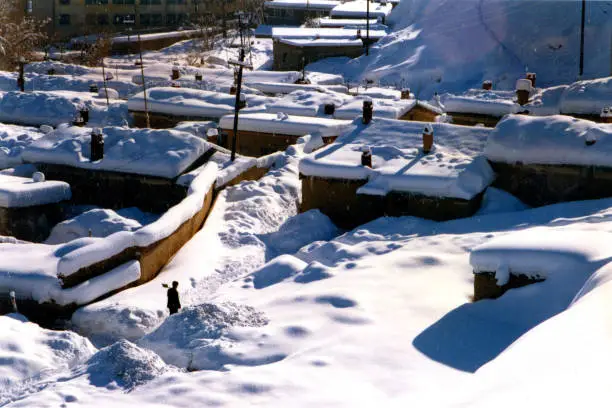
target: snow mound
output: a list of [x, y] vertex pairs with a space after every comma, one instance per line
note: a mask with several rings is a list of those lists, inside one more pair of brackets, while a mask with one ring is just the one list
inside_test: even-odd
[[529, 207], [511, 194], [499, 189], [490, 186], [485, 192], [480, 208], [476, 215], [482, 215], [500, 213], [522, 211], [528, 209]]
[[576, 165], [612, 167], [611, 153], [612, 149], [612, 125], [596, 123], [590, 121], [577, 119], [567, 116], [558, 115], [547, 117], [531, 117], [523, 115], [509, 115], [500, 121], [489, 137], [485, 151], [486, 157], [492, 161], [511, 163], [519, 162], [529, 164], [567, 164]]
[[120, 231], [134, 231], [143, 226], [139, 221], [123, 216], [112, 210], [106, 209], [93, 209], [82, 214], [76, 217], [62, 222], [58, 224], [53, 228], [49, 237], [45, 243], [51, 245], [69, 242], [75, 239], [89, 236], [103, 238]]
[[[523, 77], [526, 70], [538, 73], [538, 85], [548, 86], [573, 82], [578, 74], [578, 61], [580, 42], [580, 2], [576, 1], [480, 0], [451, 1], [443, 0], [402, 0], [387, 19], [394, 31], [371, 47], [369, 56], [361, 56], [342, 65], [332, 64], [324, 60], [309, 65], [307, 69], [345, 74], [346, 78], [355, 82], [368, 78], [384, 83], [410, 87], [418, 92], [420, 98], [430, 98], [435, 91], [440, 93], [444, 91], [457, 92], [472, 87], [479, 87], [483, 80], [492, 80], [498, 89], [513, 89], [516, 79]], [[610, 75], [610, 43], [612, 23], [609, 17], [611, 8], [608, 4], [596, 6], [594, 1], [592, 6], [588, 6], [588, 28], [585, 35], [585, 77], [590, 78]]]
[[33, 323], [27, 321], [24, 316], [17, 314], [0, 316], [0, 405], [4, 403], [4, 398], [10, 396], [9, 390], [19, 389], [22, 383], [42, 378], [54, 371], [69, 368], [84, 361], [92, 355], [96, 350], [87, 339], [69, 331], [55, 331], [44, 329]]
[[222, 304], [203, 304], [186, 308], [179, 313], [171, 316], [158, 328], [138, 341], [138, 344], [156, 352], [168, 363], [191, 370], [214, 369], [221, 369], [225, 364], [233, 362], [225, 350], [231, 348], [232, 340], [228, 333], [232, 327], [259, 327], [267, 324], [268, 320], [262, 313], [249, 306], [227, 302]]
[[268, 251], [272, 251], [278, 254], [285, 253], [294, 253], [304, 246], [314, 241], [330, 240], [339, 234], [339, 230], [328, 217], [317, 209], [301, 213], [288, 219], [285, 223], [280, 226], [279, 230], [268, 234], [261, 235], [260, 238], [268, 247]]
[[87, 363], [86, 372], [92, 385], [113, 388], [118, 387], [129, 390], [148, 382], [170, 370], [170, 369], [159, 356], [149, 350], [143, 349], [126, 340], [121, 340], [116, 343], [101, 350], [94, 355]]

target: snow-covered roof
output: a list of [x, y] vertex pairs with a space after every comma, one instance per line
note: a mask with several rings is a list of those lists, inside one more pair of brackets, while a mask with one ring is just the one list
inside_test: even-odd
[[278, 99], [273, 103], [266, 106], [267, 112], [274, 113], [283, 112], [290, 115], [307, 116], [313, 117], [323, 115], [323, 105], [328, 104], [333, 104], [338, 107], [351, 100], [351, 96], [345, 94], [333, 92], [321, 92], [305, 90], [296, 90]]
[[18, 165], [22, 163], [22, 154], [25, 147], [35, 140], [43, 136], [43, 133], [36, 128], [24, 127], [13, 125], [0, 124], [0, 169], [4, 169]]
[[[275, 133], [296, 136], [302, 136], [308, 134], [318, 134], [323, 137], [333, 136], [337, 136], [352, 123], [350, 121], [322, 118], [317, 118], [278, 114], [266, 113], [257, 113], [253, 114], [243, 114], [239, 115], [238, 130], [259, 132], [266, 133]], [[227, 115], [220, 119], [220, 127], [224, 129], [232, 129], [234, 119], [234, 115]]]
[[[384, 195], [391, 191], [409, 192], [431, 196], [452, 197], [462, 199], [470, 199], [482, 191], [492, 182], [494, 174], [487, 161], [481, 154], [490, 129], [465, 127], [446, 124], [434, 124], [434, 150], [425, 156], [422, 151], [422, 135], [426, 123], [375, 118], [369, 125], [363, 125], [360, 118], [354, 121], [352, 127], [328, 147], [307, 156], [301, 160], [299, 168], [302, 175], [329, 178], [360, 180], [369, 180], [357, 193], [376, 195]], [[361, 166], [362, 150], [364, 146], [371, 147], [373, 168]]]
[[295, 91], [302, 90], [321, 92], [323, 93], [329, 91], [340, 93], [348, 93], [347, 87], [343, 85], [328, 85], [304, 84], [283, 83], [273, 82], [250, 82], [249, 86], [267, 94], [288, 94]]
[[56, 125], [74, 120], [79, 104], [83, 103], [86, 99], [80, 98], [77, 93], [45, 92], [36, 91], [34, 92], [12, 92], [0, 93], [0, 122], [17, 123], [28, 125], [39, 125], [43, 124]]
[[330, 10], [342, 3], [340, 1], [326, 0], [273, 0], [271, 1], [267, 1], [263, 4], [265, 8], [288, 9], [298, 9], [321, 10]]
[[[365, 18], [367, 15], [367, 2], [362, 0], [358, 0], [356, 1], [351, 1], [343, 3], [333, 8], [329, 14], [333, 17], [356, 17]], [[369, 13], [370, 17], [387, 17], [393, 9], [392, 3], [383, 4], [374, 2], [370, 2], [369, 7]]]
[[35, 181], [31, 178], [19, 177], [0, 174], [0, 207], [8, 208], [21, 207], [27, 207], [55, 203], [71, 199], [71, 192], [69, 184], [61, 181]]
[[[272, 27], [272, 38], [297, 39], [301, 38], [326, 39], [353, 39], [357, 38], [357, 29], [333, 28], [314, 28], [292, 27]], [[385, 36], [386, 32], [383, 30], [370, 30], [369, 34], [371, 39], [379, 39]], [[362, 30], [362, 36], [366, 35]]]
[[[333, 19], [328, 17], [322, 17], [315, 20], [316, 24], [323, 28], [328, 27], [347, 27], [347, 26], [360, 28], [364, 28], [367, 26], [368, 20], [364, 18], [343, 19], [337, 18]], [[369, 20], [370, 28], [371, 29], [378, 27], [378, 19], [374, 18]], [[384, 29], [384, 27], [381, 28]]]
[[281, 43], [298, 47], [363, 47], [363, 41], [360, 39], [348, 39], [350, 38], [342, 39], [286, 39], [282, 38], [278, 40]]
[[102, 129], [104, 136], [104, 159], [94, 162], [90, 162], [90, 143], [92, 130], [88, 128], [72, 127], [61, 127], [30, 144], [23, 154], [24, 161], [35, 163], [43, 163], [64, 165], [94, 170], [123, 172], [168, 178], [173, 178], [179, 175], [212, 146], [207, 142], [188, 133], [172, 130], [135, 129], [112, 127]]
[[609, 244], [612, 234], [602, 231], [561, 230], [542, 227], [537, 227], [497, 237], [471, 250], [470, 257], [470, 262], [475, 272], [495, 272], [499, 286], [506, 284], [510, 273], [517, 275], [521, 274], [532, 277], [545, 278], [559, 270], [573, 267], [577, 270], [583, 270], [586, 265], [591, 264], [591, 271], [601, 266], [601, 261], [610, 257], [611, 253]]
[[[510, 115], [500, 121], [491, 134], [487, 142], [485, 153], [488, 159], [493, 161], [511, 163], [521, 162], [527, 164], [561, 164], [612, 167], [612, 124], [602, 124], [560, 115], [541, 117], [533, 117], [522, 115]], [[594, 144], [587, 145], [587, 141]]]
[[445, 94], [441, 96], [441, 100], [447, 112], [452, 113], [466, 113], [486, 115], [500, 117], [510, 113], [515, 113], [521, 110], [521, 106], [513, 101], [514, 92], [504, 91], [492, 91], [472, 89], [464, 94], [460, 95]]
[[[218, 118], [234, 111], [235, 95], [225, 94], [217, 92], [186, 88], [162, 87], [147, 89], [147, 101], [149, 112], [161, 113], [170, 115], [195, 117]], [[131, 97], [128, 101], [128, 109], [132, 111], [145, 111], [144, 98], [144, 91]], [[252, 106], [261, 105], [269, 100], [268, 98], [250, 95], [247, 98], [247, 105]]]
[[570, 85], [565, 91], [561, 103], [560, 112], [564, 114], [578, 114], [599, 115], [601, 111], [604, 107], [612, 106], [612, 77], [606, 77], [593, 80], [588, 80], [576, 82]]
[[377, 117], [393, 119], [398, 119], [412, 109], [417, 103], [415, 99], [400, 100], [378, 99], [366, 97], [357, 97], [352, 100], [335, 109], [334, 117], [342, 119], [349, 119], [351, 120], [361, 116], [363, 111], [363, 102], [366, 98], [372, 101], [373, 105], [373, 116]]

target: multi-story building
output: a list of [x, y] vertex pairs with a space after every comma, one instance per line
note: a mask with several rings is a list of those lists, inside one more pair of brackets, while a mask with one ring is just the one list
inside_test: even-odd
[[211, 14], [220, 15], [231, 11], [234, 1], [222, 0], [22, 0], [25, 12], [34, 17], [51, 20], [48, 26], [49, 34], [53, 37], [58, 38], [104, 32], [111, 32], [124, 31], [128, 28], [139, 30], [158, 28], [175, 28], [197, 20], [202, 16]]

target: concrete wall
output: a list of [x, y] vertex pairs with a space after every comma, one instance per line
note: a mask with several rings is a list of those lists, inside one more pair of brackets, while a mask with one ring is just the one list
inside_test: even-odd
[[298, 71], [302, 69], [303, 63], [308, 64], [325, 58], [345, 56], [351, 58], [358, 58], [364, 51], [363, 46], [352, 46], [318, 47], [313, 46], [299, 47], [283, 43], [275, 39], [273, 46], [273, 69], [279, 71]]
[[608, 168], [586, 166], [515, 164], [492, 162], [490, 163], [496, 174], [496, 178], [493, 185], [512, 194], [530, 206], [540, 206], [562, 202], [612, 197], [612, 169]]
[[351, 229], [382, 216], [415, 216], [440, 221], [448, 220], [472, 216], [480, 207], [483, 193], [468, 201], [459, 199], [427, 196], [401, 192], [391, 192], [385, 196], [357, 195], [357, 191], [367, 180], [350, 180], [302, 176], [302, 202], [300, 211], [304, 212], [313, 209], [318, 209], [331, 218], [334, 223], [342, 228]]
[[[236, 152], [242, 155], [256, 157], [261, 157], [279, 151], [284, 151], [290, 146], [296, 143], [300, 136], [239, 130], [236, 143]], [[234, 133], [232, 129], [222, 129], [222, 131], [228, 135], [224, 142], [224, 147], [228, 149], [232, 149], [232, 141]], [[323, 137], [324, 144], [329, 144], [335, 140], [337, 136]]]
[[448, 115], [451, 116], [453, 124], [469, 126], [473, 126], [479, 124], [483, 124], [487, 127], [495, 127], [501, 119], [501, 117], [471, 113], [470, 114], [464, 113], [447, 112]]

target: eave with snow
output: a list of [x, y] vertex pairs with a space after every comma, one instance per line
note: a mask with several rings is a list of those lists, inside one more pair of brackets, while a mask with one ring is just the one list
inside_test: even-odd
[[[340, 226], [350, 228], [383, 215], [397, 216], [411, 215], [438, 220], [444, 220], [469, 216], [478, 210], [483, 192], [493, 180], [494, 174], [486, 159], [481, 155], [485, 140], [491, 130], [440, 124], [434, 126], [435, 149], [428, 153], [423, 152], [423, 133], [426, 123], [375, 118], [370, 124], [366, 125], [359, 119], [331, 145], [302, 159], [299, 167], [303, 190], [302, 211], [318, 208]], [[363, 149], [371, 153], [371, 167], [362, 164]]]
[[275, 25], [300, 25], [311, 19], [329, 15], [330, 11], [342, 2], [338, 1], [330, 0], [272, 0], [264, 2], [264, 20], [266, 24]]

